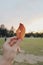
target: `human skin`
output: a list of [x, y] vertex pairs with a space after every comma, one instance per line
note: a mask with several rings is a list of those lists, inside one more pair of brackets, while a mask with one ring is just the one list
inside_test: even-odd
[[23, 24], [21, 22], [17, 30], [16, 31], [16, 35], [18, 39], [22, 39], [23, 41], [25, 34], [25, 28]]
[[24, 39], [25, 33], [25, 28], [22, 23], [21, 25], [20, 23], [20, 25], [16, 32], [16, 37], [12, 37], [8, 39], [7, 40], [3, 45], [3, 56], [1, 60], [0, 61], [0, 65], [13, 65], [14, 59], [15, 58], [17, 53], [22, 51], [20, 49], [20, 44], [23, 39]]
[[[3, 45], [3, 55], [1, 59], [0, 60], [0, 65], [13, 65], [14, 59], [19, 51], [20, 51], [20, 49], [18, 45], [19, 42], [20, 44], [21, 40], [16, 40], [16, 44], [13, 44], [12, 46], [8, 43], [11, 41], [11, 43], [15, 43], [14, 42], [14, 37], [12, 38], [7, 39], [7, 40]], [[13, 42], [11, 40], [13, 39]]]

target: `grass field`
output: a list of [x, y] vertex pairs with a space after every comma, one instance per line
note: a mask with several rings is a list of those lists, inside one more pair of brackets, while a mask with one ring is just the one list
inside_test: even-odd
[[27, 53], [31, 53], [37, 55], [43, 55], [43, 38], [25, 38], [21, 44], [21, 48], [25, 50], [26, 52]]
[[[21, 45], [21, 49], [25, 50], [25, 53], [37, 55], [39, 55], [43, 56], [43, 38], [26, 38], [21, 42], [20, 47]], [[43, 62], [39, 62], [36, 64], [32, 64], [24, 63], [20, 63], [14, 62], [14, 65], [43, 65]], [[4, 39], [0, 39], [0, 48], [1, 49], [4, 41]], [[2, 53], [2, 52], [0, 49], [0, 53], [1, 55]]]

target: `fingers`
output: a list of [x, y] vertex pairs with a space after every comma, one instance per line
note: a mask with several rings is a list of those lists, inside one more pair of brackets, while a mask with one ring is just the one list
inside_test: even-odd
[[16, 44], [17, 38], [14, 37], [10, 39], [9, 45], [12, 46], [15, 44]]

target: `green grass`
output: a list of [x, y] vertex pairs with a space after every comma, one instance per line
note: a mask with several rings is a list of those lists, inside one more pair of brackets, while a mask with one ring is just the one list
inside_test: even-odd
[[2, 38], [0, 38], [0, 49], [1, 49], [4, 42], [4, 39]]
[[[25, 38], [20, 45], [23, 50], [25, 50], [26, 54], [27, 53], [38, 55], [43, 55], [43, 38]], [[4, 39], [0, 39], [0, 49], [1, 49], [4, 42]]]
[[[23, 50], [25, 50], [25, 54], [26, 53], [37, 55], [43, 55], [43, 38], [25, 38], [21, 43], [20, 45]], [[37, 64], [33, 64], [23, 63], [14, 62], [14, 64], [12, 65], [43, 65], [43, 62], [38, 62]], [[0, 49], [1, 49], [4, 42], [4, 39], [0, 39]], [[2, 51], [0, 51], [0, 54], [2, 54]]]
[[43, 62], [39, 62], [36, 64], [31, 64], [27, 63], [23, 62], [25, 63], [21, 62], [23, 63], [14, 62], [14, 64], [12, 65], [43, 65]]
[[3, 42], [4, 44], [4, 39], [0, 38], [0, 55], [4, 54], [3, 53], [2, 50]]
[[26, 54], [27, 53], [38, 55], [43, 55], [43, 39], [41, 38], [31, 38], [33, 39], [29, 38], [25, 38], [21, 44], [21, 48], [25, 50]]
[[12, 65], [33, 65], [28, 63], [23, 63], [22, 61], [22, 63], [14, 62], [14, 64]]

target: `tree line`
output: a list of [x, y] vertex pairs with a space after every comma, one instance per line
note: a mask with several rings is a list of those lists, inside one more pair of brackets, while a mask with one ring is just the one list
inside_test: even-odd
[[[14, 29], [13, 25], [9, 31], [6, 27], [5, 29], [5, 26], [3, 24], [0, 26], [0, 37], [9, 37], [16, 36], [16, 34], [14, 30]], [[36, 38], [41, 37], [42, 39], [43, 35], [43, 31], [42, 33], [35, 32], [37, 33], [30, 32], [32, 33], [26, 33], [25, 36], [26, 37], [30, 38], [28, 37], [35, 37], [33, 38], [38, 37]]]
[[[0, 37], [9, 37], [16, 36], [16, 33], [14, 31], [6, 29], [7, 28], [4, 29], [0, 28]], [[26, 32], [25, 37], [43, 37], [43, 33], [37, 33], [39, 32], [35, 33], [31, 32], [32, 33], [27, 33]]]
[[11, 37], [15, 35], [14, 31], [5, 29], [1, 29], [0, 27], [0, 37]]
[[25, 34], [25, 37], [35, 37], [33, 38], [38, 37], [36, 38], [41, 37], [42, 39], [43, 35], [43, 31], [42, 33], [35, 32], [37, 33], [30, 32], [32, 33], [29, 33]]
[[0, 24], [0, 37], [11, 37], [17, 34], [14, 33], [14, 28], [13, 25], [9, 31], [4, 25], [3, 23], [1, 26]]

